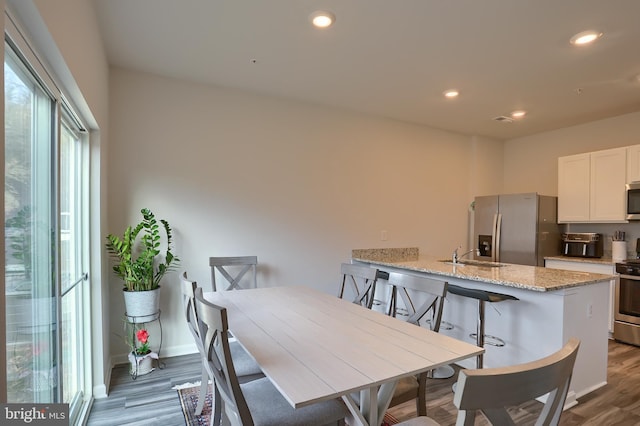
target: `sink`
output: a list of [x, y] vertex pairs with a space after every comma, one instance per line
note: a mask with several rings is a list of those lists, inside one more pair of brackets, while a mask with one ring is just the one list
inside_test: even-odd
[[482, 261], [475, 260], [465, 259], [458, 260], [458, 263], [453, 263], [451, 259], [437, 260], [443, 263], [455, 266], [464, 266], [466, 265], [478, 267], [487, 267], [491, 268], [496, 267], [503, 267], [508, 265], [506, 264], [494, 262]]

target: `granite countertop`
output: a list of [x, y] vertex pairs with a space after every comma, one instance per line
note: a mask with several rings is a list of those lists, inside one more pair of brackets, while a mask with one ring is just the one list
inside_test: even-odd
[[365, 250], [359, 251], [354, 250], [352, 254], [354, 261], [366, 262], [373, 265], [384, 266], [437, 275], [506, 286], [541, 292], [552, 291], [602, 282], [611, 280], [614, 276], [601, 274], [561, 270], [530, 266], [503, 263], [498, 267], [467, 265], [454, 265], [440, 261], [436, 258], [432, 258], [424, 256], [414, 256], [409, 260], [403, 260], [396, 257], [390, 260], [366, 256], [360, 257], [354, 256], [366, 254]]

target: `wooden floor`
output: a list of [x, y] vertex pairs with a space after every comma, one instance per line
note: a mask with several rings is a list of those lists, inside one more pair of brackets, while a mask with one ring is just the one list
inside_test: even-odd
[[95, 399], [86, 425], [93, 426], [144, 426], [151, 425], [174, 426], [185, 426], [184, 418], [176, 390], [171, 388], [176, 385], [198, 381], [201, 377], [201, 362], [198, 354], [163, 359], [164, 369], [156, 369], [147, 375], [139, 376], [135, 381], [129, 376], [128, 365], [117, 365], [112, 372], [110, 389], [108, 398]]
[[[196, 354], [166, 359], [166, 367], [132, 381], [125, 366], [114, 367], [109, 397], [95, 401], [87, 424], [92, 426], [129, 425], [185, 425], [176, 390], [171, 389], [174, 385], [199, 380], [200, 370], [199, 358]], [[560, 425], [611, 425], [622, 426], [640, 425], [640, 348], [611, 341], [609, 341], [608, 385], [580, 399], [579, 404], [563, 413]], [[456, 379], [429, 380], [427, 399], [428, 415], [443, 425], [454, 425], [457, 413], [452, 401], [451, 385]], [[534, 402], [513, 409], [519, 425], [533, 425], [541, 404]], [[392, 414], [401, 421], [415, 416], [415, 404], [411, 402], [389, 409]], [[475, 425], [487, 425], [484, 419], [478, 416]]]

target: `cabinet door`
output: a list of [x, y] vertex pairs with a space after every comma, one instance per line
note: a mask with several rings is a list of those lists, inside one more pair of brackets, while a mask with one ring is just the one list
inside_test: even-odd
[[[615, 269], [615, 265], [602, 263], [603, 264], [599, 264], [577, 261], [550, 259], [545, 259], [545, 267], [553, 269], [559, 269], [603, 274], [608, 275], [616, 275]], [[614, 309], [615, 286], [618, 279], [617, 275], [616, 278], [610, 281], [610, 298], [608, 302], [609, 322], [609, 332], [613, 334], [614, 314]]]
[[558, 222], [589, 222], [590, 214], [590, 153], [561, 157], [558, 160]]
[[634, 145], [626, 148], [627, 160], [627, 183], [636, 182], [640, 182], [640, 145]]
[[626, 222], [626, 194], [625, 190], [626, 176], [626, 148], [615, 148], [617, 149], [604, 150], [591, 153], [591, 172], [590, 181], [591, 185], [590, 200], [590, 222]]

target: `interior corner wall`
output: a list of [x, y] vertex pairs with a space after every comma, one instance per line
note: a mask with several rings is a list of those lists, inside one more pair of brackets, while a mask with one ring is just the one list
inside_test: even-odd
[[557, 195], [557, 159], [562, 156], [632, 145], [640, 144], [640, 111], [615, 117], [520, 138], [512, 139], [505, 142], [504, 149], [504, 192], [538, 192], [544, 195]]
[[504, 143], [503, 141], [477, 136], [471, 138], [472, 146], [472, 164], [470, 168], [471, 173], [469, 181], [472, 198], [476, 196], [499, 194], [503, 192], [503, 174], [504, 152]]
[[[260, 286], [305, 285], [333, 294], [337, 291], [340, 263], [348, 261], [353, 248], [418, 246], [422, 253], [447, 257], [455, 246], [466, 244], [470, 153], [470, 137], [414, 125], [320, 106], [198, 84], [115, 68], [110, 73], [110, 123], [108, 212], [110, 233], [122, 233], [126, 226], [140, 221], [140, 208], [148, 207], [160, 218], [167, 219], [174, 230], [176, 254], [183, 260], [178, 271], [185, 270], [206, 289], [210, 287], [209, 256], [258, 255]], [[161, 301], [164, 355], [195, 350], [180, 311], [180, 295], [175, 271], [163, 281]], [[115, 331], [122, 328], [123, 305], [120, 282], [111, 276], [111, 319], [113, 355], [125, 355], [127, 348]]]

